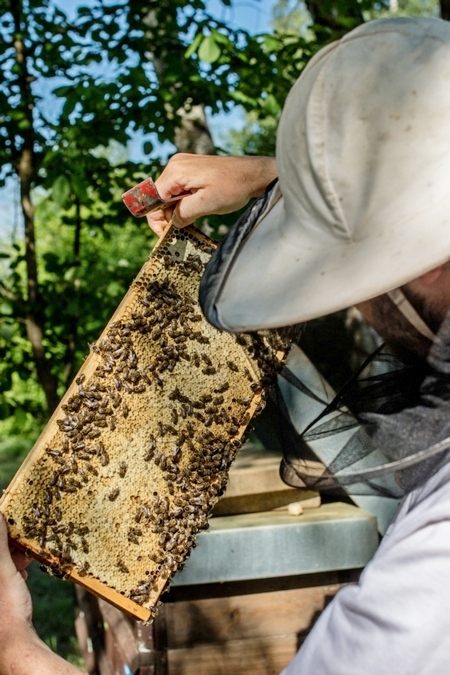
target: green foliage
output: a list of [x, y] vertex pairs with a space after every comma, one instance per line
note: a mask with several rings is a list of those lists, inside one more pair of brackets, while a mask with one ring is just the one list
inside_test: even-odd
[[263, 120], [259, 120], [257, 114], [253, 111], [246, 114], [246, 122], [243, 128], [239, 130], [230, 130], [226, 142], [227, 150], [234, 155], [266, 155], [270, 156], [275, 154], [275, 147], [276, 133], [278, 122], [278, 114], [272, 115]]
[[[185, 110], [198, 103], [216, 112], [240, 105], [273, 128], [289, 88], [310, 54], [309, 42], [282, 35], [253, 37], [243, 30], [235, 30], [211, 16], [204, 1], [166, 0], [150, 5], [133, 0], [105, 5], [100, 0], [78, 7], [72, 20], [51, 0], [0, 0], [0, 63], [0, 186], [8, 175], [17, 174], [21, 184], [23, 213], [28, 229], [27, 238], [2, 251], [3, 275], [0, 284], [0, 353], [2, 357], [0, 392], [0, 419], [16, 418], [19, 411], [34, 420], [34, 433], [42, 427], [57, 392], [60, 396], [81, 362], [88, 342], [100, 331], [138, 268], [134, 256], [150, 247], [151, 241], [142, 246], [136, 227], [126, 218], [120, 194], [147, 175], [157, 175], [162, 165], [155, 147], [173, 141]], [[143, 150], [151, 154], [144, 166], [117, 154], [138, 131], [144, 135]], [[29, 419], [10, 423], [9, 433], [32, 435]], [[41, 334], [33, 348], [30, 342], [30, 322]], [[35, 213], [29, 200], [39, 201]], [[39, 369], [38, 353], [45, 353]], [[43, 383], [46, 371], [51, 382]], [[219, 227], [212, 218], [210, 227]]]
[[418, 16], [439, 17], [440, 13], [440, 5], [438, 0], [399, 0], [395, 3], [390, 3], [392, 7], [382, 7], [375, 5], [374, 8], [367, 10], [364, 14], [366, 20], [391, 16]]
[[[82, 255], [74, 253], [73, 242], [76, 235], [76, 225], [72, 207], [52, 217], [51, 210], [55, 204], [54, 193], [38, 207], [39, 272], [41, 291], [44, 296], [52, 299], [44, 307], [46, 331], [44, 340], [52, 371], [58, 382], [61, 396], [86, 354], [117, 306], [152, 247], [155, 239], [143, 221], [132, 221], [123, 217], [116, 223], [108, 219], [107, 207], [98, 201], [95, 211], [81, 206], [80, 213], [83, 224], [79, 244]], [[38, 429], [46, 418], [45, 403], [35, 375], [24, 324], [15, 304], [4, 300], [0, 308], [0, 379], [2, 386], [0, 414], [4, 417], [19, 410], [32, 415]], [[10, 264], [4, 270], [2, 284], [12, 296], [20, 295], [25, 282], [22, 250], [18, 248], [11, 253]], [[68, 341], [74, 342], [68, 362]], [[18, 431], [16, 424], [9, 432]]]
[[301, 2], [289, 0], [277, 0], [273, 6], [272, 15], [272, 22], [274, 29], [283, 34], [300, 35], [304, 37], [312, 37], [310, 30], [312, 23], [312, 19], [305, 2]]

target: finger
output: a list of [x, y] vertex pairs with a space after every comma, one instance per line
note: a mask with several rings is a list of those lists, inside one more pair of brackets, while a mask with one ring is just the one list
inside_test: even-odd
[[150, 227], [157, 236], [159, 237], [163, 235], [171, 224], [173, 213], [176, 205], [170, 205], [154, 211], [148, 214], [147, 215], [147, 221]]
[[176, 207], [176, 203], [172, 205], [166, 206], [162, 208], [164, 215], [165, 220], [167, 223], [167, 225], [166, 230], [168, 226], [169, 227], [172, 222], [173, 216]]
[[22, 551], [14, 550], [11, 554], [12, 559], [16, 567], [20, 571], [24, 570], [31, 562], [33, 560]]
[[172, 201], [180, 196], [188, 195], [194, 191], [194, 189], [186, 187], [186, 183], [177, 183], [169, 182], [168, 184], [162, 183], [159, 180], [154, 183], [162, 200], [166, 202]]
[[164, 210], [160, 209], [151, 213], [147, 215], [147, 221], [151, 229], [158, 237], [162, 236], [168, 227], [169, 223], [164, 214]]
[[182, 219], [177, 211], [175, 211], [174, 214], [172, 222], [175, 228], [180, 229], [188, 226], [192, 224], [193, 224], [194, 220], [190, 219], [186, 220]]
[[178, 202], [173, 212], [172, 218], [172, 222], [175, 227], [180, 228], [193, 224], [197, 218], [207, 215], [208, 211], [203, 202], [201, 190], [192, 195], [184, 198]]
[[16, 572], [16, 567], [11, 557], [8, 541], [7, 525], [4, 516], [0, 512], [0, 575], [10, 576]]

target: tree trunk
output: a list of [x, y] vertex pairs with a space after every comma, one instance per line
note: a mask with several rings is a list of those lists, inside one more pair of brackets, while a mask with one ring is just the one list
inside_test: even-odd
[[[64, 372], [64, 380], [67, 387], [75, 375], [75, 355], [78, 337], [79, 317], [79, 313], [74, 312], [70, 317], [66, 339], [65, 365]], [[79, 266], [80, 264], [81, 240], [82, 221], [81, 212], [81, 206], [79, 198], [75, 195], [74, 200], [76, 213], [75, 220], [75, 232], [73, 246], [73, 264]], [[80, 283], [79, 278], [74, 281], [75, 292], [79, 293]]]
[[175, 144], [179, 152], [211, 155], [216, 153], [215, 148], [209, 128], [203, 105], [195, 105], [188, 109], [178, 113], [182, 119], [181, 124], [177, 130], [175, 136]]
[[[210, 132], [203, 104], [192, 104], [192, 100], [187, 99], [182, 107], [177, 110], [177, 115], [182, 119], [175, 132], [174, 143], [178, 152], [198, 154], [217, 154]], [[155, 52], [150, 49], [148, 53], [149, 58], [153, 64], [158, 79], [163, 82], [168, 69], [166, 61], [167, 50], [164, 46]], [[154, 11], [149, 11], [142, 22], [148, 27], [149, 43], [153, 43], [154, 39], [153, 32], [158, 23]], [[173, 118], [174, 110], [167, 104], [167, 115]]]
[[445, 20], [450, 21], [450, 0], [440, 0], [440, 8], [441, 18]]
[[27, 306], [25, 321], [27, 336], [31, 344], [33, 356], [39, 382], [44, 390], [49, 414], [53, 412], [59, 400], [57, 393], [57, 383], [51, 372], [45, 353], [43, 342], [44, 328], [43, 323], [42, 300], [40, 296], [38, 280], [35, 237], [34, 208], [31, 195], [31, 188], [35, 170], [34, 163], [34, 150], [35, 134], [33, 124], [33, 112], [34, 100], [30, 83], [31, 79], [27, 69], [26, 51], [23, 39], [22, 20], [23, 8], [21, 0], [13, 0], [10, 4], [10, 9], [14, 19], [15, 31], [14, 45], [16, 62], [18, 69], [17, 81], [20, 92], [23, 121], [20, 144], [15, 157], [14, 167], [19, 177], [21, 206], [24, 220], [25, 244], [25, 257], [27, 276]]

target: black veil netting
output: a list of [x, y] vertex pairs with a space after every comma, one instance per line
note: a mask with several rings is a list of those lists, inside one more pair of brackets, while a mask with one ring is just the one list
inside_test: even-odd
[[[323, 400], [323, 411], [299, 433], [295, 430], [278, 383], [272, 395], [278, 409], [278, 420], [276, 432], [284, 454], [279, 473], [284, 481], [294, 487], [307, 487], [322, 491], [345, 490], [354, 494], [370, 494], [398, 497], [420, 485], [448, 460], [450, 447], [450, 314], [441, 327], [426, 362], [413, 366], [404, 366], [381, 346], [365, 362], [330, 402]], [[307, 396], [317, 399], [317, 395], [287, 368], [279, 375]], [[326, 440], [338, 449], [328, 463], [313, 450], [319, 443]]]

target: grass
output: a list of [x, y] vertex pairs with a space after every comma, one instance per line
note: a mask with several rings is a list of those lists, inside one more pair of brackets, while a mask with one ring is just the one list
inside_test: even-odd
[[[80, 669], [84, 667], [75, 632], [74, 624], [76, 609], [75, 594], [73, 585], [50, 576], [41, 571], [37, 562], [33, 561], [28, 569], [29, 574], [28, 585], [33, 601], [33, 623], [40, 638], [54, 651]], [[27, 438], [13, 436], [0, 441], [0, 489], [4, 489], [8, 484], [32, 446], [32, 441]]]
[[75, 592], [72, 584], [54, 578], [41, 571], [37, 562], [33, 561], [29, 567], [29, 575], [28, 584], [33, 600], [33, 624], [39, 636], [51, 649], [74, 665], [84, 669], [83, 660], [78, 645], [74, 627], [75, 613]]

